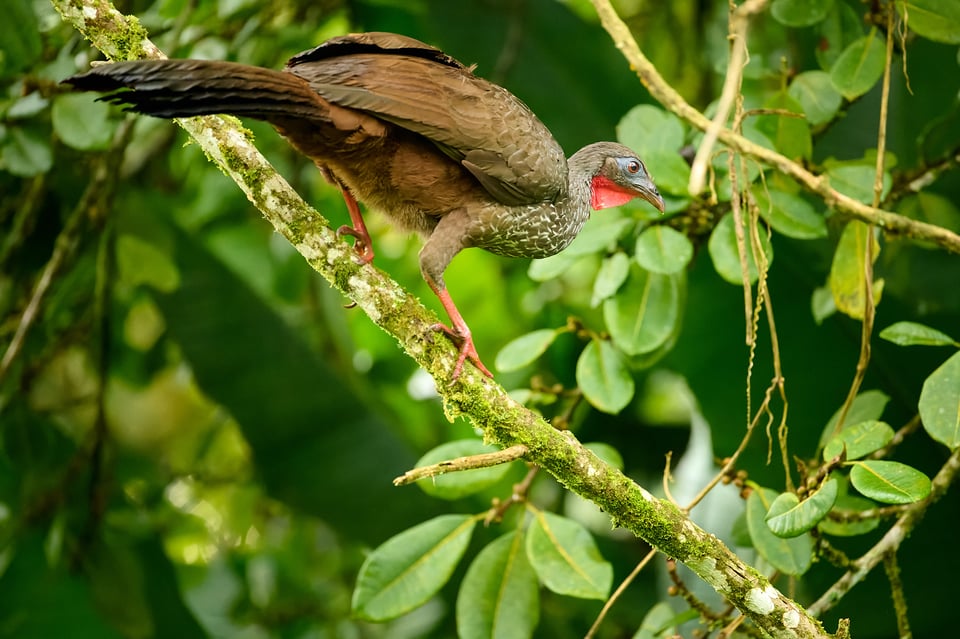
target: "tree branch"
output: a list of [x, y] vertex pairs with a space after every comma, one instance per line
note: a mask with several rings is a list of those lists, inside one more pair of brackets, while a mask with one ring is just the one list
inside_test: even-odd
[[[523, 445], [530, 451], [526, 458], [550, 472], [565, 487], [598, 505], [611, 516], [614, 524], [626, 528], [665, 554], [682, 561], [775, 639], [827, 637], [819, 622], [772, 586], [762, 574], [744, 563], [714, 536], [696, 526], [673, 504], [659, 499], [584, 448], [571, 432], [556, 430], [541, 417], [512, 400], [503, 388], [468, 365], [457, 382], [446, 384], [457, 356], [453, 345], [430, 328], [438, 318], [377, 267], [355, 264], [351, 247], [339, 240], [324, 218], [301, 199], [256, 150], [245, 131], [228, 120], [213, 116], [177, 120], [221, 170], [234, 180], [263, 215], [329, 283], [351, 299], [379, 326], [398, 340], [405, 351], [437, 380], [447, 417], [465, 415], [484, 431], [485, 437], [503, 447]], [[160, 57], [160, 51], [148, 41], [139, 23], [118, 13], [106, 0], [51, 0], [61, 14], [111, 58]]]
[[[887, 233], [899, 235], [912, 239], [932, 242], [951, 252], [960, 253], [960, 235], [941, 227], [908, 218], [895, 213], [864, 204], [832, 188], [827, 177], [813, 174], [799, 164], [776, 152], [758, 145], [726, 128], [717, 130], [717, 139], [732, 149], [766, 163], [793, 179], [806, 189], [821, 196], [828, 206], [849, 217], [880, 227]], [[706, 132], [711, 128], [711, 121], [699, 111], [686, 102], [680, 94], [668, 84], [640, 49], [629, 28], [616, 13], [609, 0], [591, 0], [600, 18], [601, 22], [651, 95], [666, 108], [696, 128]]]

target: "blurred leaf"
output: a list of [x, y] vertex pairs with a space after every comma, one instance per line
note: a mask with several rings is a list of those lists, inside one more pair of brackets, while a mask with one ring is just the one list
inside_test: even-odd
[[579, 256], [607, 251], [614, 247], [625, 231], [634, 224], [633, 220], [616, 216], [613, 212], [594, 216], [585, 224], [583, 229], [580, 233], [563, 252], [572, 256]]
[[48, 139], [29, 127], [10, 127], [2, 148], [0, 152], [0, 160], [2, 168], [19, 177], [31, 177], [48, 171], [53, 166], [53, 156], [51, 147]]
[[[865, 204], [871, 204], [874, 197], [874, 186], [876, 170], [874, 165], [865, 163], [861, 160], [846, 162], [835, 162], [829, 164], [826, 173], [833, 188]], [[881, 197], [885, 196], [888, 192], [892, 183], [889, 173], [885, 173], [883, 179]]]
[[960, 209], [949, 199], [937, 193], [921, 192], [905, 197], [896, 208], [898, 212], [911, 218], [932, 223], [947, 229], [960, 232]]
[[6, 120], [28, 119], [39, 114], [49, 106], [49, 100], [38, 91], [34, 91], [26, 95], [15, 100], [11, 106], [6, 111]]
[[819, 325], [826, 319], [834, 314], [837, 310], [832, 293], [829, 286], [822, 286], [816, 288], [811, 296], [811, 313], [816, 323]]
[[552, 279], [566, 272], [574, 262], [578, 260], [581, 256], [563, 251], [547, 258], [531, 260], [528, 270], [528, 276], [533, 280], [539, 282], [544, 282]]
[[626, 284], [617, 295], [605, 301], [603, 307], [603, 318], [616, 346], [626, 354], [631, 356], [652, 352], [664, 344], [678, 329], [681, 302], [678, 282], [675, 276], [651, 273], [634, 266], [631, 271]]
[[854, 461], [850, 474], [850, 480], [853, 487], [866, 497], [885, 503], [896, 504], [910, 504], [925, 498], [930, 494], [931, 482], [925, 474], [907, 465], [898, 462], [882, 460]]
[[675, 195], [687, 197], [690, 168], [679, 153], [684, 143], [684, 126], [676, 116], [652, 105], [639, 105], [630, 110], [620, 121], [617, 127], [617, 137], [620, 142], [637, 152], [655, 178], [659, 190]]
[[776, 190], [765, 191], [758, 189], [753, 192], [761, 217], [770, 224], [773, 229], [786, 236], [798, 239], [815, 239], [827, 236], [827, 229], [824, 217], [816, 212], [813, 207], [800, 197], [795, 195]]
[[693, 257], [693, 245], [685, 235], [665, 225], [653, 225], [644, 230], [637, 239], [635, 250], [635, 260], [646, 270], [654, 273], [665, 274], [672, 274], [685, 268]]
[[469, 543], [476, 521], [473, 516], [449, 514], [436, 517], [395, 535], [372, 552], [361, 567], [352, 601], [352, 612], [360, 618], [372, 621], [381, 621], [397, 617], [424, 603], [447, 582]]
[[88, 94], [78, 93], [60, 95], [55, 98], [52, 110], [52, 121], [55, 132], [65, 144], [75, 149], [88, 151], [93, 150], [102, 150], [108, 148], [116, 127], [109, 118], [110, 108], [107, 103], [96, 101]]
[[820, 40], [815, 49], [815, 54], [822, 69], [830, 70], [847, 47], [862, 37], [864, 32], [863, 20], [855, 10], [845, 2], [834, 2], [833, 6], [824, 20], [818, 26]]
[[653, 606], [644, 617], [639, 628], [631, 639], [669, 639], [677, 634], [677, 615], [669, 603], [661, 601]]
[[170, 257], [155, 245], [137, 236], [128, 234], [119, 234], [116, 243], [116, 257], [118, 273], [122, 282], [130, 286], [148, 285], [159, 291], [168, 293], [173, 291], [180, 285], [180, 273]]
[[[42, 51], [42, 45], [38, 23], [31, 0], [5, 0], [3, 9], [6, 16], [4, 20], [5, 26], [0, 28], [0, 69], [15, 72], [34, 67]], [[0, 73], [1, 76], [8, 73]]]
[[924, 382], [919, 401], [919, 410], [924, 428], [933, 439], [944, 444], [951, 450], [955, 450], [960, 444], [960, 352], [953, 355], [930, 375]]
[[557, 337], [558, 333], [555, 329], [540, 329], [516, 338], [504, 346], [497, 354], [495, 364], [496, 368], [502, 372], [517, 370], [531, 363], [542, 355]]
[[612, 344], [605, 340], [593, 339], [586, 346], [577, 360], [576, 375], [577, 383], [589, 403], [602, 412], [616, 414], [630, 402], [634, 393], [634, 381], [623, 356]]
[[898, 12], [911, 30], [922, 36], [934, 41], [949, 44], [960, 44], [960, 4], [953, 0], [897, 0], [896, 5]]
[[609, 444], [602, 442], [586, 442], [583, 446], [591, 451], [607, 464], [619, 470], [623, 471], [624, 465], [622, 456], [617, 449]]
[[948, 335], [940, 331], [918, 323], [906, 321], [901, 321], [888, 326], [879, 333], [879, 337], [895, 344], [903, 346], [918, 345], [938, 346], [959, 345], [956, 341]]
[[[874, 264], [881, 250], [873, 228], [860, 221], [852, 220], [845, 227], [835, 252], [829, 277], [829, 285], [838, 310], [855, 319], [863, 319], [866, 300], [866, 284], [864, 276], [864, 266], [867, 241], [873, 242], [872, 259]], [[873, 304], [875, 308], [879, 303], [881, 287], [874, 283], [873, 294]]]
[[828, 479], [825, 483], [801, 502], [795, 493], [784, 493], [778, 496], [771, 505], [766, 518], [766, 523], [774, 534], [780, 537], [789, 538], [796, 537], [814, 528], [827, 514], [834, 505], [838, 492], [838, 483], [836, 479]]
[[757, 487], [751, 493], [747, 500], [746, 512], [747, 524], [753, 546], [767, 562], [782, 572], [791, 575], [801, 575], [807, 571], [812, 561], [813, 543], [809, 533], [786, 539], [776, 536], [765, 520], [770, 507], [777, 497], [777, 493], [771, 490]]
[[605, 599], [609, 594], [613, 578], [612, 564], [603, 559], [591, 534], [580, 524], [572, 520], [549, 512], [537, 511], [527, 531], [526, 552], [531, 564], [542, 582], [551, 590], [559, 594], [590, 599]]
[[500, 537], [485, 547], [471, 563], [461, 585], [456, 604], [456, 616], [459, 639], [526, 639], [531, 637], [539, 619], [539, 586], [536, 575], [524, 551], [524, 538], [522, 532], [514, 531]]
[[[427, 494], [441, 499], [454, 500], [476, 493], [498, 482], [510, 469], [510, 464], [503, 463], [493, 466], [443, 474], [418, 481], [417, 485]], [[415, 463], [416, 468], [422, 467], [457, 458], [495, 452], [500, 449], [493, 445], [485, 444], [476, 438], [456, 440], [442, 444], [429, 451]]]
[[771, 13], [778, 22], [791, 27], [804, 27], [813, 25], [823, 20], [833, 5], [833, 0], [774, 0], [771, 7]]
[[625, 253], [618, 251], [607, 257], [603, 260], [597, 274], [594, 284], [591, 306], [595, 306], [614, 295], [626, 280], [630, 267], [630, 259]]
[[816, 126], [831, 121], [836, 115], [842, 103], [842, 96], [834, 87], [828, 73], [818, 70], [801, 72], [793, 78], [788, 90], [790, 95], [799, 102], [811, 126]]
[[852, 460], [859, 459], [876, 451], [889, 444], [893, 439], [895, 431], [887, 424], [881, 421], [869, 420], [846, 426], [835, 436], [830, 439], [823, 450], [823, 460], [828, 461], [834, 458], [846, 448], [846, 460]]
[[785, 91], [781, 91], [765, 101], [764, 108], [775, 109], [786, 112], [782, 114], [761, 115], [756, 118], [757, 129], [765, 134], [775, 145], [778, 152], [795, 160], [809, 159], [812, 153], [812, 140], [810, 132], [810, 127], [805, 118], [803, 108], [798, 101]]
[[[727, 214], [720, 221], [711, 234], [708, 244], [708, 249], [715, 269], [723, 279], [732, 284], [743, 285], [743, 278], [736, 237], [735, 222], [732, 214]], [[752, 249], [752, 243], [745, 229], [744, 238], [748, 274], [751, 283], [757, 282], [758, 272]], [[760, 234], [760, 242], [767, 260], [768, 269], [773, 259], [773, 249], [765, 233], [761, 229]]]
[[885, 56], [883, 39], [874, 28], [870, 34], [850, 44], [835, 62], [830, 72], [831, 81], [836, 89], [848, 100], [852, 100], [869, 91], [880, 78], [883, 72]]
[[[874, 389], [862, 392], [855, 397], [846, 415], [844, 424], [856, 424], [864, 422], [879, 420], [891, 398], [882, 391]], [[820, 445], [824, 446], [829, 439], [833, 437], [843, 408], [839, 407], [834, 413], [821, 434]]]

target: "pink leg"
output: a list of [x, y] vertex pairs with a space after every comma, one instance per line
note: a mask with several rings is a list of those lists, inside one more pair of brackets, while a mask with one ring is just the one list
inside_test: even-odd
[[430, 278], [426, 278], [428, 283], [439, 299], [451, 320], [452, 328], [439, 323], [431, 327], [435, 330], [445, 332], [459, 347], [459, 355], [450, 382], [457, 380], [462, 372], [464, 361], [469, 358], [472, 363], [485, 375], [492, 378], [493, 374], [482, 363], [476, 350], [472, 338], [470, 330], [461, 315], [445, 287], [439, 287]]
[[374, 257], [371, 240], [360, 211], [357, 201], [347, 188], [341, 185], [341, 191], [353, 224], [353, 226], [344, 225], [338, 228], [336, 232], [338, 236], [348, 235], [355, 238], [354, 248], [358, 254], [360, 262], [364, 264], [371, 263]]

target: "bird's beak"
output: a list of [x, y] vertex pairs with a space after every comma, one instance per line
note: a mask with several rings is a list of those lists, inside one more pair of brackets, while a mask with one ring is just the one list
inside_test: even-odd
[[662, 197], [652, 180], [648, 178], [644, 178], [635, 183], [635, 188], [638, 197], [648, 202], [652, 205], [662, 214], [665, 207]]

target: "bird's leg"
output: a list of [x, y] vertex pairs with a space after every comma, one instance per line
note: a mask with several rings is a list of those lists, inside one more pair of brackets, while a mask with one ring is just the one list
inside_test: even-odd
[[354, 248], [358, 255], [359, 261], [364, 264], [371, 263], [374, 257], [371, 240], [356, 200], [348, 188], [338, 182], [339, 186], [352, 221], [353, 226], [345, 225], [338, 228], [336, 232], [338, 236], [348, 235], [355, 238]]
[[470, 330], [450, 296], [445, 286], [436, 283], [429, 276], [425, 276], [426, 281], [437, 296], [451, 320], [452, 327], [439, 323], [432, 325], [433, 330], [445, 332], [459, 348], [459, 353], [451, 378], [451, 382], [459, 378], [463, 368], [464, 361], [468, 359], [485, 375], [492, 378], [492, 374], [481, 361], [475, 347]]

